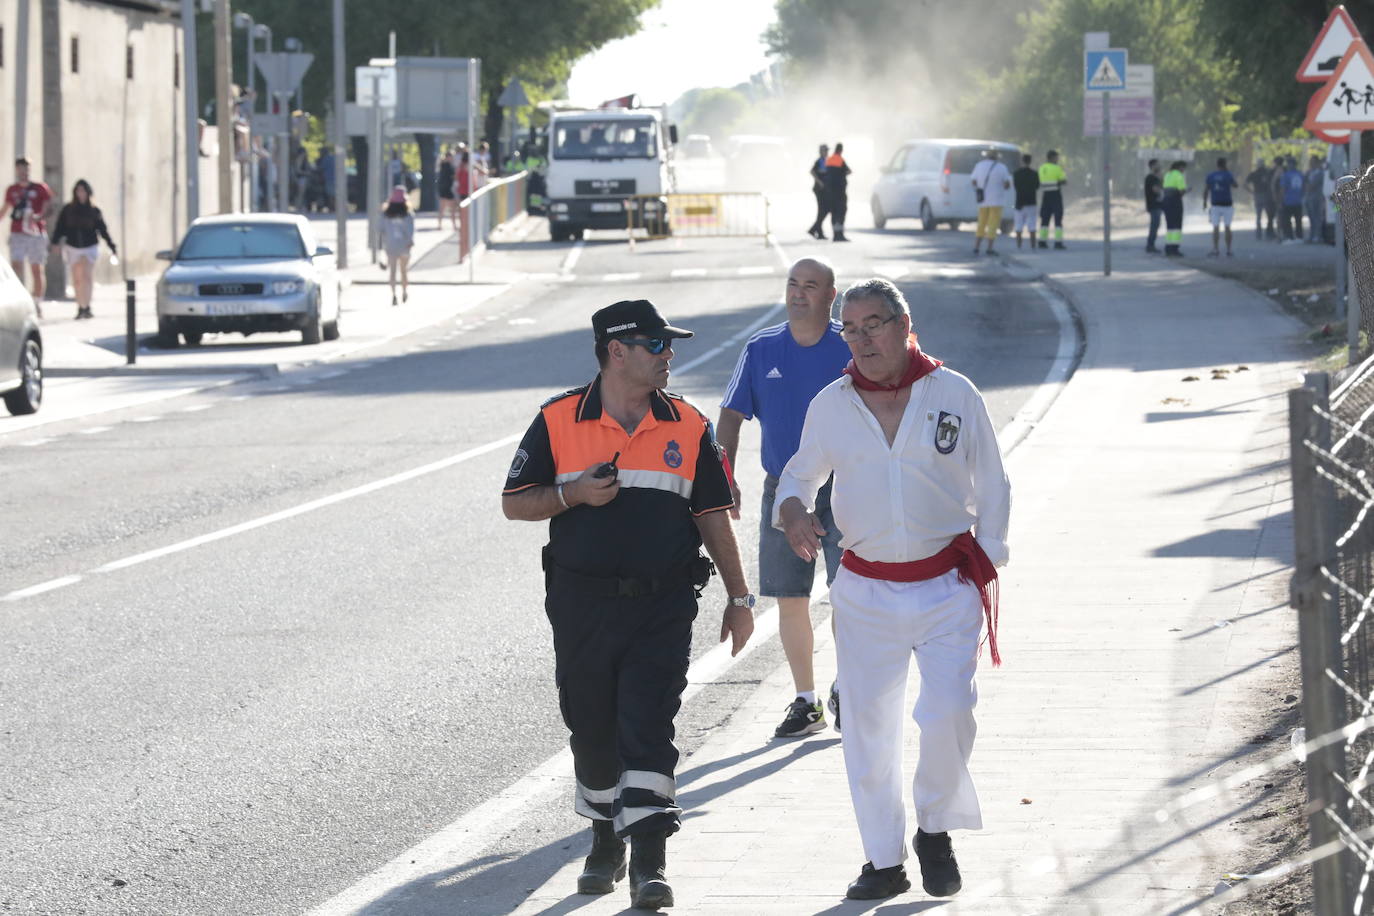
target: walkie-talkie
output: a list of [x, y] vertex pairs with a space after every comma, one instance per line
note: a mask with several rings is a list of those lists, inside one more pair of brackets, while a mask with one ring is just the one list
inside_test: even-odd
[[617, 451], [609, 462], [604, 463], [595, 470], [592, 475], [593, 478], [601, 479], [609, 477], [615, 477], [618, 473], [618, 469], [616, 463], [621, 453]]

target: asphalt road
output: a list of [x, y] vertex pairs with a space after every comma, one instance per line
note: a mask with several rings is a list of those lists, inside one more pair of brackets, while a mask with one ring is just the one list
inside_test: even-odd
[[[756, 239], [665, 241], [629, 246], [613, 236], [590, 239], [577, 253], [534, 236], [489, 252], [483, 270], [526, 279], [460, 317], [328, 370], [240, 384], [155, 405], [55, 424], [47, 442], [23, 447], [0, 431], [0, 597], [0, 645], [0, 911], [19, 913], [287, 914], [307, 911], [492, 796], [564, 746], [536, 561], [545, 526], [506, 522], [497, 497], [517, 437], [544, 398], [594, 374], [588, 316], [614, 299], [646, 297], [698, 336], [679, 347], [671, 385], [714, 415], [739, 345], [707, 353], [767, 319], [785, 285], [779, 252]], [[1009, 282], [994, 259], [972, 260], [968, 232], [853, 231], [849, 246], [781, 233], [786, 258], [818, 253], [833, 258], [843, 282], [885, 270], [911, 298], [923, 346], [982, 387], [999, 427], [1011, 419], [1043, 379], [1059, 344], [1059, 326], [1035, 287]], [[486, 853], [444, 875], [446, 912], [503, 913], [561, 864], [582, 823], [561, 804], [523, 813]], [[687, 755], [783, 657], [775, 638], [690, 701], [679, 718], [680, 744]], [[756, 424], [748, 424], [742, 448], [743, 546], [752, 571], [760, 477]], [[456, 271], [438, 254], [416, 268], [413, 297], [441, 296]], [[702, 605], [693, 657], [714, 646], [723, 592], [714, 584]], [[367, 912], [430, 912], [414, 895], [404, 908], [380, 902]], [[385, 289], [360, 287], [353, 295], [385, 296]]]

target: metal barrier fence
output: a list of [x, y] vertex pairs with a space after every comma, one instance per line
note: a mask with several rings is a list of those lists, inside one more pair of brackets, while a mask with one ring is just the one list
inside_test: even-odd
[[471, 275], [475, 268], [471, 253], [482, 248], [496, 229], [526, 209], [527, 171], [521, 171], [514, 175], [490, 181], [459, 204], [460, 231], [459, 236], [459, 261], [468, 260]]
[[1371, 342], [1374, 338], [1374, 307], [1361, 308], [1361, 303], [1374, 304], [1374, 168], [1360, 178], [1346, 177], [1341, 179], [1333, 196], [1338, 209], [1337, 226], [1338, 257], [1342, 245], [1348, 253], [1350, 266], [1349, 273], [1347, 324], [1349, 352], [1349, 365], [1354, 366], [1371, 355]]
[[[1304, 387], [1289, 392], [1295, 562], [1291, 597], [1298, 612], [1309, 806], [1308, 820], [1312, 843], [1314, 911], [1322, 915], [1374, 913], [1374, 512], [1374, 359], [1365, 359], [1334, 392], [1326, 373], [1307, 374]], [[1371, 320], [1359, 314], [1357, 302], [1374, 302], [1374, 181], [1367, 177], [1346, 183], [1336, 194], [1349, 251], [1352, 278], [1351, 329], [1365, 332], [1357, 352], [1367, 353]]]
[[641, 195], [628, 198], [625, 202], [627, 234], [633, 240], [637, 230], [643, 230], [649, 239], [672, 237], [762, 237], [766, 243], [770, 235], [768, 198], [760, 192], [719, 192], [715, 193], [672, 193], [660, 195]]

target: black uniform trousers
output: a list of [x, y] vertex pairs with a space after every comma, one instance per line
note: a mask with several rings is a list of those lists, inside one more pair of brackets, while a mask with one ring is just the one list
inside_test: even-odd
[[846, 219], [848, 202], [847, 197], [847, 183], [841, 184], [837, 182], [827, 182], [826, 195], [828, 205], [832, 231], [843, 233]]
[[555, 567], [549, 575], [545, 607], [553, 629], [560, 708], [569, 731], [577, 785], [575, 811], [592, 819], [613, 821], [619, 837], [658, 831], [675, 832], [680, 826], [681, 809], [676, 804], [675, 768], [679, 757], [673, 720], [680, 707], [690, 659], [692, 625], [697, 612], [696, 592], [688, 582], [644, 597], [611, 597], [587, 592]]
[[816, 199], [817, 209], [817, 215], [812, 227], [812, 232], [819, 232], [823, 227], [824, 221], [829, 214], [828, 196], [826, 190], [821, 187], [813, 187], [813, 193]]
[[1064, 207], [1062, 193], [1056, 189], [1050, 189], [1043, 192], [1039, 214], [1041, 227], [1049, 227], [1052, 219], [1056, 228], [1062, 228], [1063, 224]]

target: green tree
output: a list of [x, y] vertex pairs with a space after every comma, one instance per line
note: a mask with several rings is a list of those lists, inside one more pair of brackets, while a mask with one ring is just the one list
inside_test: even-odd
[[[565, 81], [574, 62], [609, 41], [636, 33], [640, 15], [660, 0], [519, 0], [515, 2], [480, 2], [476, 0], [345, 0], [347, 96], [352, 97], [353, 68], [388, 53], [389, 33], [396, 32], [398, 56], [478, 57], [482, 59], [483, 129], [487, 136], [499, 137], [504, 113], [495, 103], [508, 80], [519, 75], [534, 96]], [[332, 103], [332, 23], [329, 3], [283, 3], [279, 0], [235, 0], [234, 10], [246, 12], [273, 30], [274, 50], [281, 50], [285, 37], [297, 37], [316, 58], [302, 85], [304, 108], [323, 113]], [[211, 16], [198, 16], [202, 100], [212, 96]], [[236, 32], [236, 79], [245, 81], [244, 33]]]

